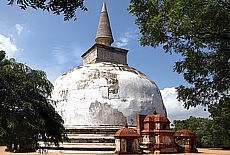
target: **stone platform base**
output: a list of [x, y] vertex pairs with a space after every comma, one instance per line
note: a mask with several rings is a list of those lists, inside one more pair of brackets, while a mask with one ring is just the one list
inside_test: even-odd
[[107, 125], [109, 126], [67, 126], [66, 129], [66, 134], [69, 140], [59, 144], [59, 147], [54, 146], [49, 144], [45, 144], [41, 142], [39, 143], [40, 145], [40, 149], [46, 149], [50, 152], [51, 151], [56, 151], [64, 153], [65, 152], [69, 153], [71, 152], [76, 153], [78, 152], [83, 153], [87, 153], [91, 152], [94, 153], [98, 152], [103, 153], [114, 153], [115, 149], [115, 142], [114, 135], [119, 129], [123, 127], [124, 126], [111, 126]]

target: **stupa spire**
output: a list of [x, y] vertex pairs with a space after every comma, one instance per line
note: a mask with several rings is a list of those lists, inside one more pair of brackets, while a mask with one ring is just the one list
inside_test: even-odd
[[95, 43], [102, 44], [109, 45], [109, 46], [114, 42], [111, 29], [108, 15], [106, 7], [106, 5], [107, 4], [103, 3], [102, 9], [100, 17], [100, 22], [99, 20], [98, 28], [95, 41], [97, 42]]

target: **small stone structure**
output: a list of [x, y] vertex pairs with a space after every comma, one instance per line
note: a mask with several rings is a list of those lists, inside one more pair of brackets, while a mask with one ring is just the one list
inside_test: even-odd
[[175, 142], [178, 146], [178, 150], [179, 152], [194, 153], [198, 152], [196, 148], [196, 140], [197, 136], [192, 132], [189, 130], [184, 129], [184, 125], [183, 125], [181, 130], [176, 131], [174, 135]]
[[[140, 114], [136, 116], [137, 131], [127, 127], [127, 125], [123, 128], [118, 131], [115, 135], [116, 153], [136, 153], [140, 152], [149, 153], [173, 153], [178, 152], [195, 153], [197, 152], [196, 145], [196, 135], [192, 132], [183, 128], [185, 127], [183, 125], [182, 130], [174, 131], [170, 129], [170, 122], [167, 117], [161, 114], [157, 114], [155, 107], [153, 113], [148, 115], [140, 115]], [[139, 145], [139, 149], [135, 148]]]
[[137, 131], [141, 136], [141, 142], [140, 144], [144, 152], [164, 153], [166, 153], [177, 152], [176, 145], [174, 142], [174, 138], [173, 136], [175, 132], [174, 131], [170, 129], [170, 122], [167, 117], [161, 114], [157, 114], [155, 108], [153, 114], [145, 115], [137, 115]]
[[140, 135], [132, 128], [128, 128], [127, 122], [125, 126], [125, 127], [117, 131], [114, 136], [115, 137], [115, 141], [116, 147], [115, 153], [122, 154], [130, 153], [133, 154], [137, 154], [139, 151], [139, 145], [138, 138], [140, 138]]

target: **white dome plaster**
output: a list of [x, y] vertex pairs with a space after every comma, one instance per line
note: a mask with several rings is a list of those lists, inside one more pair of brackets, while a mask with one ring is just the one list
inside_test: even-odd
[[62, 117], [66, 125], [70, 126], [77, 125], [124, 125], [125, 121], [127, 121], [129, 125], [136, 125], [136, 114], [148, 114], [152, 112], [154, 107], [155, 107], [158, 113], [166, 115], [166, 110], [159, 90], [156, 84], [145, 75], [139, 71], [126, 65], [106, 62], [99, 62], [101, 63], [90, 64], [86, 64], [82, 66], [79, 66], [67, 72], [58, 78], [54, 83], [54, 88], [52, 96], [53, 100], [57, 101], [57, 105], [56, 109]]

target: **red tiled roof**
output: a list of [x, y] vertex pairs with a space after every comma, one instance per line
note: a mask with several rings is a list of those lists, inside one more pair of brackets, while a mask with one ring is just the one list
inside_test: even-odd
[[191, 130], [182, 129], [183, 130], [179, 130], [175, 132], [174, 137], [181, 137], [194, 138], [198, 136], [194, 135], [196, 134], [190, 131]]
[[146, 116], [144, 120], [144, 122], [159, 122], [170, 123], [170, 122], [167, 117], [161, 114], [150, 114]]
[[167, 130], [153, 129], [155, 130], [142, 130], [142, 133], [175, 133], [175, 131], [169, 129]]
[[131, 138], [136, 139], [134, 138], [139, 138], [140, 136], [136, 131], [135, 133], [134, 129], [126, 127], [125, 127], [121, 129], [116, 132], [114, 136], [116, 139], [116, 137], [119, 138]]

